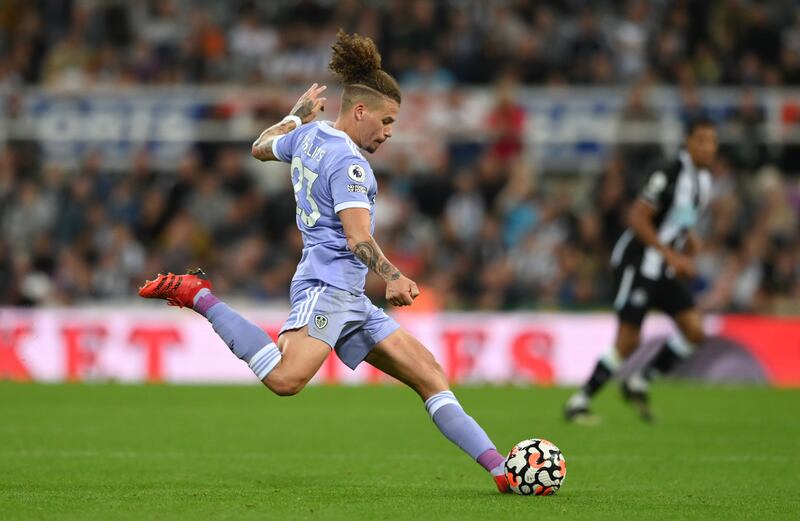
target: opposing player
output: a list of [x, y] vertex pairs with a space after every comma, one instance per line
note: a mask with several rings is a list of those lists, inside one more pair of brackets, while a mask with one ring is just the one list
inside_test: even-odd
[[509, 491], [503, 467], [504, 459], [481, 427], [463, 409], [450, 389], [442, 369], [428, 350], [364, 295], [365, 278], [369, 268], [386, 281], [386, 300], [394, 306], [410, 306], [419, 293], [416, 283], [406, 277], [387, 259], [372, 236], [377, 185], [371, 167], [360, 151], [375, 152], [391, 135], [402, 97], [396, 80], [380, 68], [381, 59], [372, 39], [338, 32], [329, 68], [344, 82], [340, 113], [334, 123], [312, 121], [323, 107], [325, 86], [312, 85], [300, 98], [288, 117], [264, 131], [252, 145], [252, 155], [262, 161], [283, 161], [291, 164], [291, 177], [297, 204], [296, 219], [305, 246], [290, 288], [291, 312], [275, 343], [263, 330], [220, 301], [211, 291], [211, 284], [198, 269], [183, 275], [160, 275], [139, 290], [142, 297], [166, 299], [170, 304], [190, 308], [206, 317], [234, 354], [245, 362], [266, 387], [282, 397], [300, 392], [319, 369], [332, 349], [350, 369], [365, 361], [411, 387], [420, 395], [430, 416], [441, 432], [490, 472], [500, 492]]
[[589, 402], [640, 344], [641, 325], [649, 309], [658, 308], [673, 318], [679, 331], [667, 339], [645, 368], [626, 379], [622, 384], [622, 396], [634, 406], [644, 421], [653, 420], [648, 397], [649, 382], [656, 374], [669, 372], [675, 365], [694, 351], [705, 339], [700, 315], [685, 280], [694, 274], [693, 256], [699, 249], [699, 240], [692, 229], [710, 197], [711, 175], [708, 169], [714, 161], [718, 146], [716, 131], [710, 119], [698, 119], [689, 125], [684, 150], [667, 166], [652, 173], [639, 197], [631, 209], [630, 226], [621, 236], [613, 250], [611, 261], [615, 276], [616, 294], [614, 305], [619, 321], [615, 343], [597, 363], [591, 375], [579, 391], [570, 398], [565, 407], [565, 416], [568, 421], [591, 423], [598, 419], [589, 411]]

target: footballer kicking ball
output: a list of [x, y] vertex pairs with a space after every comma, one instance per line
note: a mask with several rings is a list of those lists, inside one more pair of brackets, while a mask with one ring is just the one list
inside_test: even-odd
[[565, 459], [558, 447], [549, 441], [542, 439], [535, 438], [522, 441], [515, 445], [505, 460], [506, 477], [513, 492], [522, 495], [551, 495], [557, 492], [561, 486], [566, 476], [566, 464]]

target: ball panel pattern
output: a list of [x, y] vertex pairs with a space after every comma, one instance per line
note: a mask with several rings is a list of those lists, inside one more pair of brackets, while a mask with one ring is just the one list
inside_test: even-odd
[[534, 438], [520, 442], [510, 452], [505, 463], [506, 476], [513, 492], [522, 495], [552, 495], [560, 488], [566, 476], [566, 463], [562, 453], [553, 443], [547, 440]]

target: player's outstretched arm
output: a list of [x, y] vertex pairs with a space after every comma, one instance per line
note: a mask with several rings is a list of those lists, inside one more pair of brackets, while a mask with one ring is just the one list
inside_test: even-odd
[[343, 226], [349, 248], [359, 260], [384, 280], [387, 284], [386, 298], [389, 303], [396, 306], [410, 306], [419, 294], [419, 290], [415, 282], [402, 275], [398, 269], [386, 258], [381, 249], [370, 233], [370, 216], [369, 211], [363, 208], [351, 208], [342, 210], [338, 214]]
[[318, 96], [327, 88], [314, 83], [298, 100], [289, 115], [280, 122], [263, 131], [253, 144], [251, 150], [253, 157], [262, 161], [279, 160], [275, 156], [272, 149], [273, 141], [278, 137], [290, 132], [302, 124], [311, 122], [316, 116], [318, 112], [323, 111], [326, 98]]

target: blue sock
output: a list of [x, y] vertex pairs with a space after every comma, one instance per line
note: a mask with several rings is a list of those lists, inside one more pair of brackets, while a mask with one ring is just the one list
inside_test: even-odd
[[246, 362], [255, 375], [262, 381], [280, 361], [282, 356], [276, 345], [269, 336], [259, 327], [243, 317], [204, 288], [198, 292], [194, 299], [193, 309], [207, 318], [215, 331], [237, 357]]
[[443, 391], [431, 397], [425, 401], [426, 409], [442, 434], [468, 454], [493, 475], [499, 475], [503, 473], [503, 463], [505, 459], [497, 450], [485, 432], [472, 417], [467, 415], [451, 391]]

